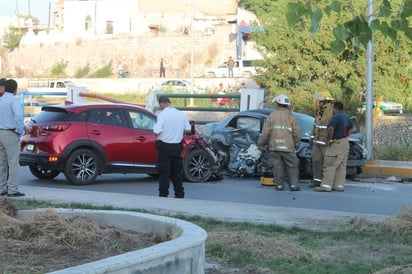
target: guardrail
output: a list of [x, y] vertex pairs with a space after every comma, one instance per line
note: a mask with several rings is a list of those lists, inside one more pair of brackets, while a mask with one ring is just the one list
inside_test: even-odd
[[50, 97], [48, 96], [55, 97], [67, 97], [67, 92], [19, 92], [18, 95], [20, 95], [20, 100], [21, 104], [23, 107], [24, 118], [31, 117], [35, 114], [26, 112], [26, 107], [40, 107], [44, 106], [55, 105], [60, 103], [62, 102], [27, 102], [27, 99], [32, 98], [38, 96], [45, 96]]
[[[37, 96], [58, 97], [67, 97], [67, 92], [19, 92], [21, 104], [25, 107], [39, 107], [59, 104], [62, 102], [27, 102], [27, 99], [32, 98]], [[240, 110], [239, 106], [239, 102], [236, 102], [236, 107], [220, 107], [216, 106], [206, 107], [191, 106], [185, 99], [183, 106], [174, 106], [178, 109], [184, 111], [216, 112], [237, 112]], [[236, 99], [240, 101], [240, 94], [165, 94], [170, 98], [193, 99], [199, 98], [202, 99], [211, 99], [226, 98], [231, 100]], [[32, 117], [34, 114], [24, 110], [24, 118]], [[196, 124], [203, 124], [214, 121], [195, 121]], [[156, 96], [165, 95], [163, 94], [159, 94]]]

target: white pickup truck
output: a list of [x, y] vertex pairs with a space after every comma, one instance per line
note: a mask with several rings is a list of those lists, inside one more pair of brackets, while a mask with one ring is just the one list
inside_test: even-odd
[[68, 88], [70, 87], [77, 86], [70, 80], [52, 80], [34, 79], [30, 79], [28, 83], [27, 91], [30, 92], [67, 92]]
[[[257, 60], [235, 60], [235, 64], [233, 68], [233, 76], [236, 77], [250, 77], [258, 74], [259, 70], [263, 69], [261, 68], [256, 66], [252, 63]], [[205, 70], [205, 73], [206, 77], [228, 77], [228, 70], [227, 61], [225, 61], [218, 66], [213, 68], [209, 68]]]

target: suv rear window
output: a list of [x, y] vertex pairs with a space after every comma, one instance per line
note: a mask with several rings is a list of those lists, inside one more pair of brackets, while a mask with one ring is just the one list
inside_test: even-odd
[[87, 113], [88, 112], [83, 112], [79, 114], [68, 112], [66, 110], [58, 108], [43, 108], [43, 110], [32, 118], [31, 121], [35, 123], [42, 123], [55, 122], [60, 121], [58, 122], [79, 121], [86, 121]]

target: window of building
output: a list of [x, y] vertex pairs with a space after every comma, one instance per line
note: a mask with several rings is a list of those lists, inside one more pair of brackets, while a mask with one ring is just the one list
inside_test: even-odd
[[90, 15], [87, 15], [85, 19], [85, 30], [88, 31], [91, 29], [92, 25], [91, 19]]
[[106, 21], [106, 34], [113, 34], [113, 21]]

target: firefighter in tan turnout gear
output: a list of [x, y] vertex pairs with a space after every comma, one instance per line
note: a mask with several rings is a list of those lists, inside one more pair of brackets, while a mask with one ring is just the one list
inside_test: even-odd
[[313, 127], [310, 139], [310, 143], [312, 146], [312, 165], [313, 177], [310, 183], [309, 182], [309, 187], [313, 187], [320, 186], [323, 178], [323, 173], [324, 157], [327, 146], [328, 136], [328, 132], [327, 127], [333, 115], [333, 103], [334, 99], [328, 91], [321, 92], [314, 93], [314, 98], [318, 103], [318, 108], [315, 115], [315, 123]]
[[272, 112], [266, 120], [260, 137], [257, 143], [259, 150], [268, 143], [268, 148], [270, 152], [269, 158], [269, 162], [272, 166], [274, 181], [274, 185], [277, 190], [281, 191], [284, 189], [285, 171], [289, 181], [289, 189], [292, 191], [299, 191], [299, 172], [298, 168], [299, 162], [295, 152], [298, 148], [300, 144], [300, 128], [290, 109], [290, 103], [289, 98], [285, 95], [279, 95], [272, 100], [277, 104], [277, 110]]
[[346, 167], [349, 150], [349, 145], [348, 136], [351, 134], [353, 127], [350, 117], [343, 112], [343, 104], [340, 102], [335, 102], [333, 106], [333, 116], [328, 125], [328, 145], [325, 154], [323, 172], [324, 177], [320, 186], [315, 188], [316, 191], [327, 192], [335, 191], [342, 192], [344, 191], [344, 186], [346, 174]]

